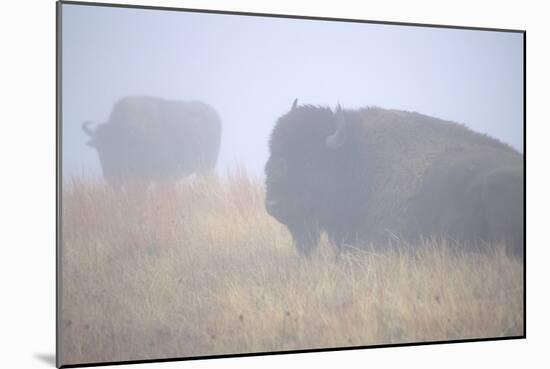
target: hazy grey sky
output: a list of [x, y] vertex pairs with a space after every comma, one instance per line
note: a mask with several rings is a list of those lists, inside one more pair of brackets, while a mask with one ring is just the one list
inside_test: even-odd
[[371, 105], [414, 111], [462, 123], [477, 131], [489, 134], [523, 151], [523, 79], [522, 34], [511, 33], [271, 18], [71, 5], [65, 4], [63, 8], [63, 174], [101, 174], [99, 161], [95, 150], [86, 145], [87, 138], [80, 128], [84, 120], [106, 122], [115, 101], [127, 95], [148, 95], [181, 100], [201, 100], [213, 106], [221, 116], [223, 125], [222, 144], [217, 170], [221, 174], [237, 163], [253, 172], [261, 174], [268, 155], [268, 137], [277, 118], [289, 110], [294, 97], [301, 103], [335, 106], [338, 101], [347, 109]]

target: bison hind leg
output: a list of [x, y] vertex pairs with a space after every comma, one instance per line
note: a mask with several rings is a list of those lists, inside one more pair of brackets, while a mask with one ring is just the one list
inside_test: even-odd
[[506, 246], [506, 249], [509, 254], [523, 258], [524, 244], [524, 196], [523, 175], [522, 168], [516, 167], [504, 167], [493, 171], [485, 176], [479, 187], [483, 212], [485, 229], [484, 238], [490, 240], [503, 242]]

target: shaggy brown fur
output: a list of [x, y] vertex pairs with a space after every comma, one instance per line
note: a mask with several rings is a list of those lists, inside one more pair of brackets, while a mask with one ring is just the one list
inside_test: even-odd
[[372, 243], [384, 246], [390, 239], [413, 240], [420, 237], [441, 236], [473, 246], [492, 241], [505, 241], [516, 254], [521, 254], [523, 249], [523, 156], [512, 148], [494, 139], [470, 130], [465, 126], [412, 112], [371, 108], [343, 111], [346, 124], [345, 141], [341, 147], [331, 149], [327, 144], [327, 137], [333, 134], [338, 126], [336, 114], [328, 108], [307, 105], [296, 107], [279, 119], [272, 133], [270, 144], [271, 155], [266, 165], [266, 206], [269, 213], [289, 228], [300, 251], [308, 253], [318, 241], [322, 231], [326, 231], [331, 240], [339, 246]]

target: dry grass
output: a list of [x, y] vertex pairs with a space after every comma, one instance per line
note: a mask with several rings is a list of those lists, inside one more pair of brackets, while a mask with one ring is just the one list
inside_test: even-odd
[[519, 335], [523, 334], [523, 267], [521, 261], [506, 255], [498, 244], [485, 254], [458, 252], [443, 242], [427, 241], [420, 245], [395, 245], [382, 251], [365, 248], [336, 255], [326, 240], [310, 259], [300, 258], [294, 251], [288, 231], [264, 212], [262, 184], [239, 172], [228, 178], [203, 178], [181, 184], [178, 188], [154, 188], [147, 192], [121, 193], [94, 181], [75, 180], [64, 185], [63, 201], [62, 320], [62, 364], [270, 351]]

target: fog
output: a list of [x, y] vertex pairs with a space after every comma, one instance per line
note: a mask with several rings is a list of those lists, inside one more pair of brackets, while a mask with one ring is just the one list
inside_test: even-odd
[[201, 100], [215, 108], [221, 117], [223, 128], [217, 172], [221, 174], [238, 165], [260, 176], [268, 156], [269, 135], [278, 117], [288, 111], [295, 97], [299, 103], [334, 106], [339, 102], [345, 109], [372, 106], [408, 110], [462, 123], [476, 131], [486, 133], [523, 152], [523, 42], [521, 33], [495, 32], [304, 20], [86, 6], [63, 4], [62, 72], [63, 174], [100, 176], [101, 172], [97, 152], [85, 144], [88, 139], [81, 129], [82, 121], [106, 122], [116, 100], [129, 95], [148, 95], [180, 100]]

